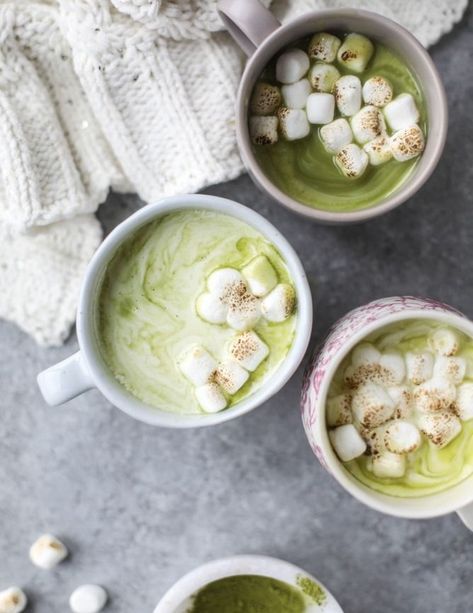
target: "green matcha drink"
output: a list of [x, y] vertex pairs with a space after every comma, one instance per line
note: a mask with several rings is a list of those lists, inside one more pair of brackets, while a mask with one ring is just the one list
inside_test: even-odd
[[326, 408], [327, 424], [332, 445], [349, 472], [366, 485], [385, 494], [403, 497], [418, 497], [438, 492], [458, 484], [473, 473], [473, 340], [458, 330], [430, 320], [409, 320], [394, 324], [377, 331], [355, 347], [339, 367], [330, 387]]
[[192, 210], [173, 213], [159, 218], [140, 229], [120, 247], [107, 267], [100, 294], [97, 323], [99, 341], [103, 358], [115, 377], [128, 391], [147, 404], [171, 412], [188, 413], [215, 412], [233, 405], [256, 391], [277, 369], [289, 351], [294, 337], [296, 314], [294, 289], [285, 263], [276, 248], [253, 228], [231, 216], [203, 210]]
[[374, 206], [397, 189], [413, 172], [424, 146], [424, 136], [427, 131], [427, 118], [421, 91], [411, 71], [400, 57], [382, 43], [373, 43], [361, 35], [320, 33], [309, 39], [302, 40], [275, 58], [262, 74], [255, 88], [250, 106], [250, 130], [255, 158], [266, 175], [280, 190], [299, 202], [314, 208], [338, 212], [352, 211]]

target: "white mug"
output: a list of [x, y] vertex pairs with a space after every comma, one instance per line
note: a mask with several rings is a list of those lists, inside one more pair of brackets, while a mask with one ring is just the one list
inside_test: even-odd
[[370, 507], [382, 512], [403, 518], [430, 518], [456, 511], [466, 526], [473, 531], [473, 475], [452, 487], [437, 493], [414, 498], [396, 497], [377, 492], [359, 481], [347, 471], [337, 457], [329, 440], [325, 418], [325, 407], [328, 390], [337, 368], [354, 346], [374, 331], [392, 323], [408, 319], [429, 319], [446, 324], [458, 329], [473, 338], [473, 323], [454, 308], [434, 300], [407, 296], [398, 296], [373, 301], [350, 312], [335, 323], [324, 340], [306, 371], [302, 393], [302, 417], [305, 431], [314, 453], [320, 462], [344, 488], [356, 498]]
[[[111, 403], [129, 415], [150, 425], [179, 428], [205, 426], [221, 423], [246, 413], [260, 405], [280, 390], [297, 369], [306, 351], [310, 338], [312, 326], [312, 299], [306, 276], [299, 258], [291, 246], [275, 227], [256, 212], [231, 200], [208, 195], [183, 195], [167, 198], [144, 207], [117, 226], [103, 242], [88, 265], [80, 294], [76, 325], [80, 351], [38, 375], [38, 383], [43, 396], [47, 403], [53, 406], [61, 404], [94, 387], [98, 388]], [[190, 415], [173, 413], [147, 405], [131, 394], [116, 380], [101, 357], [95, 330], [97, 299], [103, 275], [108, 263], [122, 243], [139, 228], [160, 216], [182, 210], [193, 210], [197, 209], [210, 210], [230, 215], [246, 223], [257, 230], [279, 250], [287, 266], [295, 287], [297, 298], [297, 315], [294, 341], [285, 359], [278, 369], [260, 389], [231, 408], [215, 414]]]

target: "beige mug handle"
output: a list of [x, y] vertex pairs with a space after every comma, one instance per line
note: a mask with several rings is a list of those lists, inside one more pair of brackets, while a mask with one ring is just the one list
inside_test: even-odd
[[457, 513], [464, 524], [467, 528], [473, 532], [473, 503], [458, 510], [457, 509]]
[[257, 48], [269, 35], [281, 26], [280, 22], [274, 17], [274, 15], [257, 0], [220, 0], [218, 4], [218, 12], [226, 28], [235, 41], [246, 54], [250, 56], [255, 52]]

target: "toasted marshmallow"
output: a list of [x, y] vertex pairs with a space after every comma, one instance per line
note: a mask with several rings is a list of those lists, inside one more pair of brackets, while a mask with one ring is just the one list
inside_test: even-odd
[[240, 293], [230, 302], [227, 316], [227, 324], [232, 328], [239, 331], [247, 330], [255, 326], [261, 316], [261, 307], [260, 300], [251, 293], [247, 291]]
[[196, 301], [196, 310], [198, 315], [204, 320], [213, 324], [223, 324], [226, 320], [228, 310], [227, 306], [218, 295], [209, 292], [205, 292], [199, 296]]
[[353, 394], [352, 405], [352, 410], [355, 421], [365, 428], [370, 429], [374, 428], [384, 423], [392, 417], [395, 407], [393, 400], [384, 388], [377, 384], [370, 382], [362, 384]]
[[358, 73], [360, 73], [364, 71], [372, 56], [374, 51], [374, 46], [368, 38], [362, 35], [353, 33], [347, 35], [337, 54], [338, 61], [349, 70]]
[[245, 384], [249, 377], [249, 373], [234, 360], [229, 359], [219, 363], [219, 364], [214, 374], [214, 382], [218, 384], [227, 394], [233, 395]]
[[330, 153], [336, 154], [344, 147], [352, 142], [353, 136], [350, 126], [347, 120], [343, 118], [339, 118], [321, 127], [320, 132], [320, 136], [326, 150]]
[[335, 157], [335, 162], [342, 172], [347, 178], [354, 179], [358, 178], [364, 174], [369, 162], [368, 156], [358, 145], [351, 143], [342, 148]]
[[252, 116], [249, 120], [249, 125], [250, 137], [253, 143], [257, 145], [268, 145], [275, 144], [278, 140], [278, 118], [275, 116]]
[[240, 334], [233, 339], [230, 345], [229, 352], [232, 358], [245, 369], [252, 372], [256, 370], [261, 363], [269, 354], [269, 348], [254, 331], [248, 331]]
[[310, 41], [308, 48], [308, 54], [311, 59], [320, 60], [323, 62], [333, 62], [336, 58], [337, 52], [341, 45], [341, 40], [334, 35], [324, 32], [320, 32], [315, 34], [314, 34]]
[[460, 357], [440, 356], [435, 359], [433, 373], [434, 371], [434, 377], [438, 377], [446, 379], [450, 381], [456, 385], [460, 384], [465, 376], [466, 370], [466, 361]]
[[98, 585], [87, 584], [79, 587], [71, 594], [69, 601], [70, 608], [75, 613], [97, 613], [103, 609], [107, 601], [108, 597], [107, 593], [104, 588]]
[[29, 552], [30, 558], [33, 564], [41, 568], [49, 570], [54, 567], [67, 557], [68, 551], [65, 545], [61, 541], [51, 534], [45, 534], [38, 538], [31, 547]]
[[460, 433], [462, 428], [460, 420], [450, 411], [442, 411], [434, 413], [428, 413], [420, 414], [418, 420], [419, 429], [429, 438], [432, 443], [441, 448], [446, 446]]
[[403, 382], [406, 374], [405, 362], [401, 354], [396, 352], [387, 352], [382, 355], [379, 360], [380, 365], [389, 372], [388, 379], [391, 384], [399, 384]]
[[317, 92], [323, 92], [332, 93], [334, 89], [336, 81], [341, 77], [340, 73], [335, 66], [321, 62], [316, 62], [310, 69], [308, 77], [312, 88]]
[[24, 592], [19, 587], [13, 586], [0, 592], [0, 613], [21, 613], [26, 608], [27, 602], [27, 598]]
[[384, 107], [384, 114], [390, 128], [394, 131], [398, 131], [411, 126], [417, 123], [420, 116], [414, 100], [411, 94], [403, 93], [398, 96]]
[[353, 420], [351, 410], [352, 395], [348, 393], [343, 393], [327, 400], [326, 411], [326, 418], [328, 426], [333, 427], [351, 424]]
[[362, 90], [363, 99], [366, 104], [378, 107], [383, 107], [391, 101], [393, 96], [393, 89], [390, 83], [382, 76], [373, 76], [364, 83]]
[[356, 141], [361, 144], [364, 144], [376, 138], [385, 134], [386, 130], [385, 122], [382, 114], [376, 106], [365, 106], [351, 118], [351, 126], [354, 137]]
[[435, 353], [446, 356], [453, 356], [459, 351], [461, 342], [458, 334], [456, 331], [445, 328], [439, 328], [432, 333], [429, 338], [429, 344]]
[[462, 421], [467, 421], [473, 418], [473, 383], [469, 382], [466, 382], [459, 385], [457, 389], [457, 395], [455, 405], [457, 414]]
[[290, 141], [302, 139], [308, 135], [310, 131], [310, 127], [305, 110], [301, 109], [289, 109], [286, 107], [281, 107], [278, 112], [280, 129], [281, 133], [286, 140]]
[[405, 474], [406, 468], [406, 460], [405, 456], [385, 451], [383, 453], [373, 456], [370, 464], [373, 474], [379, 478], [400, 478]]
[[363, 147], [363, 149], [367, 154], [369, 158], [369, 163], [374, 166], [378, 166], [387, 162], [393, 158], [392, 154], [390, 140], [386, 135], [382, 135], [366, 143]]
[[307, 106], [306, 108], [308, 121], [313, 124], [327, 124], [333, 121], [335, 106], [335, 99], [333, 95], [329, 93], [316, 92], [309, 95], [307, 99]]
[[329, 431], [329, 437], [335, 451], [342, 462], [348, 462], [363, 454], [367, 447], [365, 442], [354, 426], [351, 424], [341, 426]]
[[294, 83], [282, 86], [281, 90], [284, 103], [286, 107], [293, 109], [301, 109], [305, 108], [307, 99], [311, 91], [311, 86], [308, 79], [304, 78]]
[[225, 397], [220, 388], [216, 383], [211, 382], [195, 388], [195, 394], [198, 402], [203, 411], [207, 413], [215, 413], [224, 409], [228, 405]]
[[268, 321], [278, 323], [285, 321], [293, 313], [295, 306], [295, 292], [293, 287], [288, 284], [279, 284], [261, 301], [261, 311], [263, 315]]
[[252, 94], [249, 107], [250, 111], [253, 115], [263, 116], [275, 114], [281, 103], [281, 92], [277, 86], [262, 82], [258, 82], [255, 86]]
[[178, 361], [178, 365], [181, 371], [184, 375], [193, 385], [198, 386], [206, 384], [210, 379], [217, 365], [217, 364], [213, 357], [201, 346], [193, 346], [185, 351], [180, 357]]
[[276, 79], [283, 84], [290, 84], [300, 80], [306, 74], [309, 69], [310, 63], [308, 55], [300, 49], [295, 48], [284, 52], [279, 57], [276, 63]]
[[346, 75], [339, 78], [334, 87], [335, 93], [335, 98], [337, 107], [340, 113], [345, 116], [352, 116], [358, 112], [361, 108], [362, 92], [361, 83], [358, 77], [351, 75]]
[[233, 268], [221, 268], [212, 272], [207, 279], [207, 286], [210, 292], [222, 298], [237, 284], [243, 281], [242, 276], [239, 271]]
[[456, 387], [450, 380], [439, 377], [434, 377], [418, 386], [414, 393], [415, 406], [417, 410], [423, 413], [437, 412], [446, 410], [455, 403], [456, 395]]
[[250, 261], [242, 270], [242, 272], [248, 284], [250, 290], [255, 296], [260, 297], [264, 296], [276, 286], [278, 280], [276, 272], [273, 266], [265, 255], [259, 255]]
[[389, 452], [398, 454], [411, 453], [420, 447], [422, 441], [420, 432], [414, 424], [408, 421], [399, 419], [390, 422], [384, 426], [384, 443], [385, 447]]
[[398, 161], [403, 162], [411, 159], [421, 154], [425, 146], [425, 139], [422, 131], [416, 124], [400, 130], [392, 135], [390, 141], [390, 145], [393, 157]]
[[405, 357], [407, 373], [407, 377], [410, 382], [416, 385], [420, 384], [427, 380], [432, 376], [433, 372], [434, 359], [432, 354], [427, 351], [425, 352], [415, 353], [411, 352], [407, 352]]
[[394, 419], [407, 419], [411, 417], [413, 408], [413, 398], [412, 394], [406, 386], [391, 386], [386, 390], [394, 402], [395, 408], [393, 415]]
[[379, 363], [381, 357], [381, 353], [370, 343], [366, 342], [362, 342], [357, 345], [352, 352], [351, 359], [351, 363], [356, 367], [363, 365], [370, 364]]

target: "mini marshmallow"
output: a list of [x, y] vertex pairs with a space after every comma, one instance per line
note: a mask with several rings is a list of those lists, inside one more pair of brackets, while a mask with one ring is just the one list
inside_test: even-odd
[[396, 454], [386, 451], [378, 455], [373, 456], [370, 464], [373, 474], [379, 478], [400, 478], [405, 474], [406, 466], [406, 459], [404, 455]]
[[460, 384], [465, 376], [466, 370], [466, 361], [460, 357], [440, 356], [435, 359], [433, 373], [434, 371], [434, 377], [438, 377], [446, 379], [450, 381], [456, 385]]
[[339, 152], [335, 157], [335, 162], [342, 172], [347, 178], [354, 179], [358, 178], [364, 174], [369, 162], [368, 155], [356, 144], [352, 143], [347, 145], [339, 151]]
[[335, 106], [335, 99], [333, 95], [328, 93], [317, 92], [309, 95], [307, 99], [307, 104], [306, 108], [308, 121], [313, 124], [327, 124], [333, 121]]
[[275, 114], [281, 103], [281, 92], [277, 86], [262, 82], [258, 82], [255, 86], [251, 98], [249, 107], [252, 114], [260, 116], [271, 115]]
[[364, 83], [362, 90], [363, 99], [366, 104], [378, 107], [383, 107], [391, 101], [393, 96], [393, 89], [390, 83], [382, 76], [373, 76]]
[[194, 346], [184, 352], [178, 361], [178, 365], [181, 371], [184, 375], [193, 385], [198, 386], [204, 385], [209, 381], [217, 365], [217, 364], [213, 357], [201, 346]]
[[352, 142], [353, 138], [352, 132], [349, 124], [347, 120], [343, 118], [339, 118], [321, 127], [320, 132], [320, 136], [325, 148], [329, 153], [336, 154], [344, 147]]
[[347, 35], [337, 54], [337, 58], [340, 63], [349, 70], [358, 73], [360, 73], [364, 71], [372, 56], [374, 51], [374, 47], [371, 41], [366, 37], [362, 35], [353, 33]]
[[339, 426], [351, 424], [353, 420], [351, 410], [352, 395], [348, 393], [343, 393], [327, 400], [326, 413], [327, 424], [331, 427]]
[[259, 299], [250, 292], [246, 291], [242, 293], [238, 293], [229, 305], [226, 322], [232, 328], [239, 331], [247, 330], [255, 326], [261, 316], [261, 305]]
[[437, 412], [446, 410], [455, 402], [456, 396], [456, 389], [454, 384], [449, 380], [439, 377], [434, 377], [419, 385], [414, 394], [415, 404], [417, 410], [424, 413]]
[[433, 356], [430, 352], [421, 352], [419, 353], [407, 352], [405, 357], [407, 373], [407, 377], [410, 382], [416, 385], [420, 384], [427, 380], [432, 376], [433, 372], [434, 359]]
[[473, 418], [473, 383], [469, 382], [465, 382], [458, 386], [457, 391], [457, 395], [455, 405], [457, 414], [462, 421], [467, 421]]
[[329, 431], [329, 437], [335, 451], [342, 462], [348, 462], [363, 454], [366, 450], [367, 447], [365, 442], [354, 426], [351, 424], [341, 426]]
[[445, 328], [439, 328], [430, 335], [429, 344], [435, 353], [445, 356], [453, 356], [459, 351], [461, 342], [458, 334], [456, 331]]
[[369, 163], [374, 166], [378, 166], [387, 162], [393, 158], [392, 154], [390, 140], [386, 135], [382, 135], [368, 142], [363, 146], [363, 150], [366, 152], [369, 158]]
[[210, 274], [207, 280], [207, 286], [210, 292], [222, 298], [235, 285], [243, 281], [241, 273], [237, 270], [233, 268], [220, 268]]
[[261, 301], [261, 310], [264, 317], [270, 322], [279, 323], [285, 321], [294, 311], [296, 298], [294, 288], [288, 284], [279, 284]]
[[272, 116], [252, 116], [249, 120], [249, 127], [250, 137], [253, 143], [257, 145], [268, 145], [275, 144], [278, 140], [278, 117]]
[[352, 402], [352, 410], [355, 420], [365, 428], [372, 429], [382, 424], [391, 418], [394, 412], [395, 405], [392, 399], [385, 389], [379, 385], [371, 382], [366, 382], [354, 392]]
[[433, 444], [441, 448], [447, 445], [461, 432], [462, 426], [460, 421], [451, 411], [443, 411], [441, 412], [420, 414], [418, 421], [418, 425], [421, 430], [430, 440]]
[[310, 41], [308, 48], [308, 54], [311, 59], [320, 60], [323, 62], [333, 62], [336, 58], [337, 52], [341, 45], [341, 40], [334, 35], [324, 32], [320, 32], [315, 34], [314, 34]]
[[107, 601], [108, 597], [107, 593], [104, 588], [98, 585], [87, 584], [79, 587], [71, 594], [69, 601], [70, 608], [75, 613], [97, 613], [103, 609]]
[[280, 129], [281, 133], [286, 140], [291, 141], [301, 139], [307, 136], [310, 131], [310, 127], [305, 110], [299, 109], [289, 109], [286, 107], [281, 107], [278, 112]]
[[340, 73], [335, 66], [321, 62], [316, 62], [310, 69], [308, 77], [312, 88], [317, 92], [323, 92], [332, 93], [334, 89], [336, 81], [341, 77]]
[[393, 157], [398, 161], [401, 162], [407, 161], [420, 155], [424, 149], [425, 145], [425, 139], [422, 131], [416, 124], [393, 133], [390, 139], [390, 145]]
[[391, 384], [398, 384], [402, 383], [405, 377], [406, 372], [405, 363], [402, 355], [396, 352], [387, 352], [380, 357], [379, 362], [383, 369], [387, 370], [389, 374], [388, 377]]
[[351, 363], [356, 367], [363, 365], [370, 364], [379, 363], [381, 357], [381, 353], [370, 343], [366, 342], [362, 342], [357, 345], [352, 352], [351, 359]]
[[362, 93], [361, 83], [358, 77], [350, 75], [346, 75], [341, 77], [335, 84], [334, 88], [337, 107], [340, 113], [345, 116], [352, 116], [359, 111], [361, 107]]
[[376, 138], [385, 134], [386, 130], [384, 118], [381, 112], [374, 106], [365, 106], [351, 118], [351, 126], [354, 137], [356, 141], [361, 144], [364, 144]]
[[214, 381], [228, 394], [233, 395], [245, 384], [249, 377], [249, 373], [234, 360], [229, 359], [219, 363], [214, 375]]
[[311, 86], [308, 79], [304, 78], [294, 83], [282, 86], [281, 91], [285, 106], [292, 109], [301, 109], [305, 108], [307, 99], [311, 91]]
[[196, 301], [196, 309], [197, 313], [203, 320], [213, 324], [223, 324], [226, 320], [228, 308], [218, 295], [209, 292], [205, 292], [199, 296]]
[[0, 592], [0, 613], [21, 613], [26, 608], [27, 602], [27, 598], [24, 592], [19, 587], [13, 586]]
[[208, 413], [215, 413], [224, 409], [228, 405], [225, 397], [216, 383], [211, 382], [195, 388], [195, 392], [196, 398], [202, 410]]
[[277, 284], [278, 278], [275, 270], [268, 258], [264, 255], [259, 255], [250, 261], [242, 270], [242, 272], [248, 284], [250, 290], [256, 297], [262, 297], [271, 291]]
[[269, 354], [269, 348], [254, 331], [248, 331], [239, 335], [232, 340], [229, 350], [231, 357], [244, 368], [252, 372], [256, 370], [261, 363]]
[[411, 417], [413, 408], [413, 399], [412, 394], [406, 386], [390, 386], [387, 390], [395, 405], [395, 410], [393, 416], [394, 419], [407, 419]]
[[385, 117], [390, 128], [394, 131], [401, 130], [417, 123], [420, 116], [414, 99], [412, 95], [407, 93], [403, 93], [387, 104], [383, 109]]
[[43, 569], [50, 570], [66, 558], [68, 554], [68, 551], [66, 547], [61, 541], [51, 534], [45, 534], [38, 538], [31, 547], [29, 553], [30, 559], [33, 564]]
[[390, 422], [384, 426], [383, 440], [385, 448], [392, 453], [398, 454], [411, 453], [420, 447], [422, 441], [420, 432], [416, 426], [408, 421], [399, 419]]
[[283, 84], [290, 84], [300, 80], [306, 74], [309, 69], [310, 63], [308, 55], [300, 49], [295, 48], [284, 52], [279, 57], [276, 63], [276, 79]]

